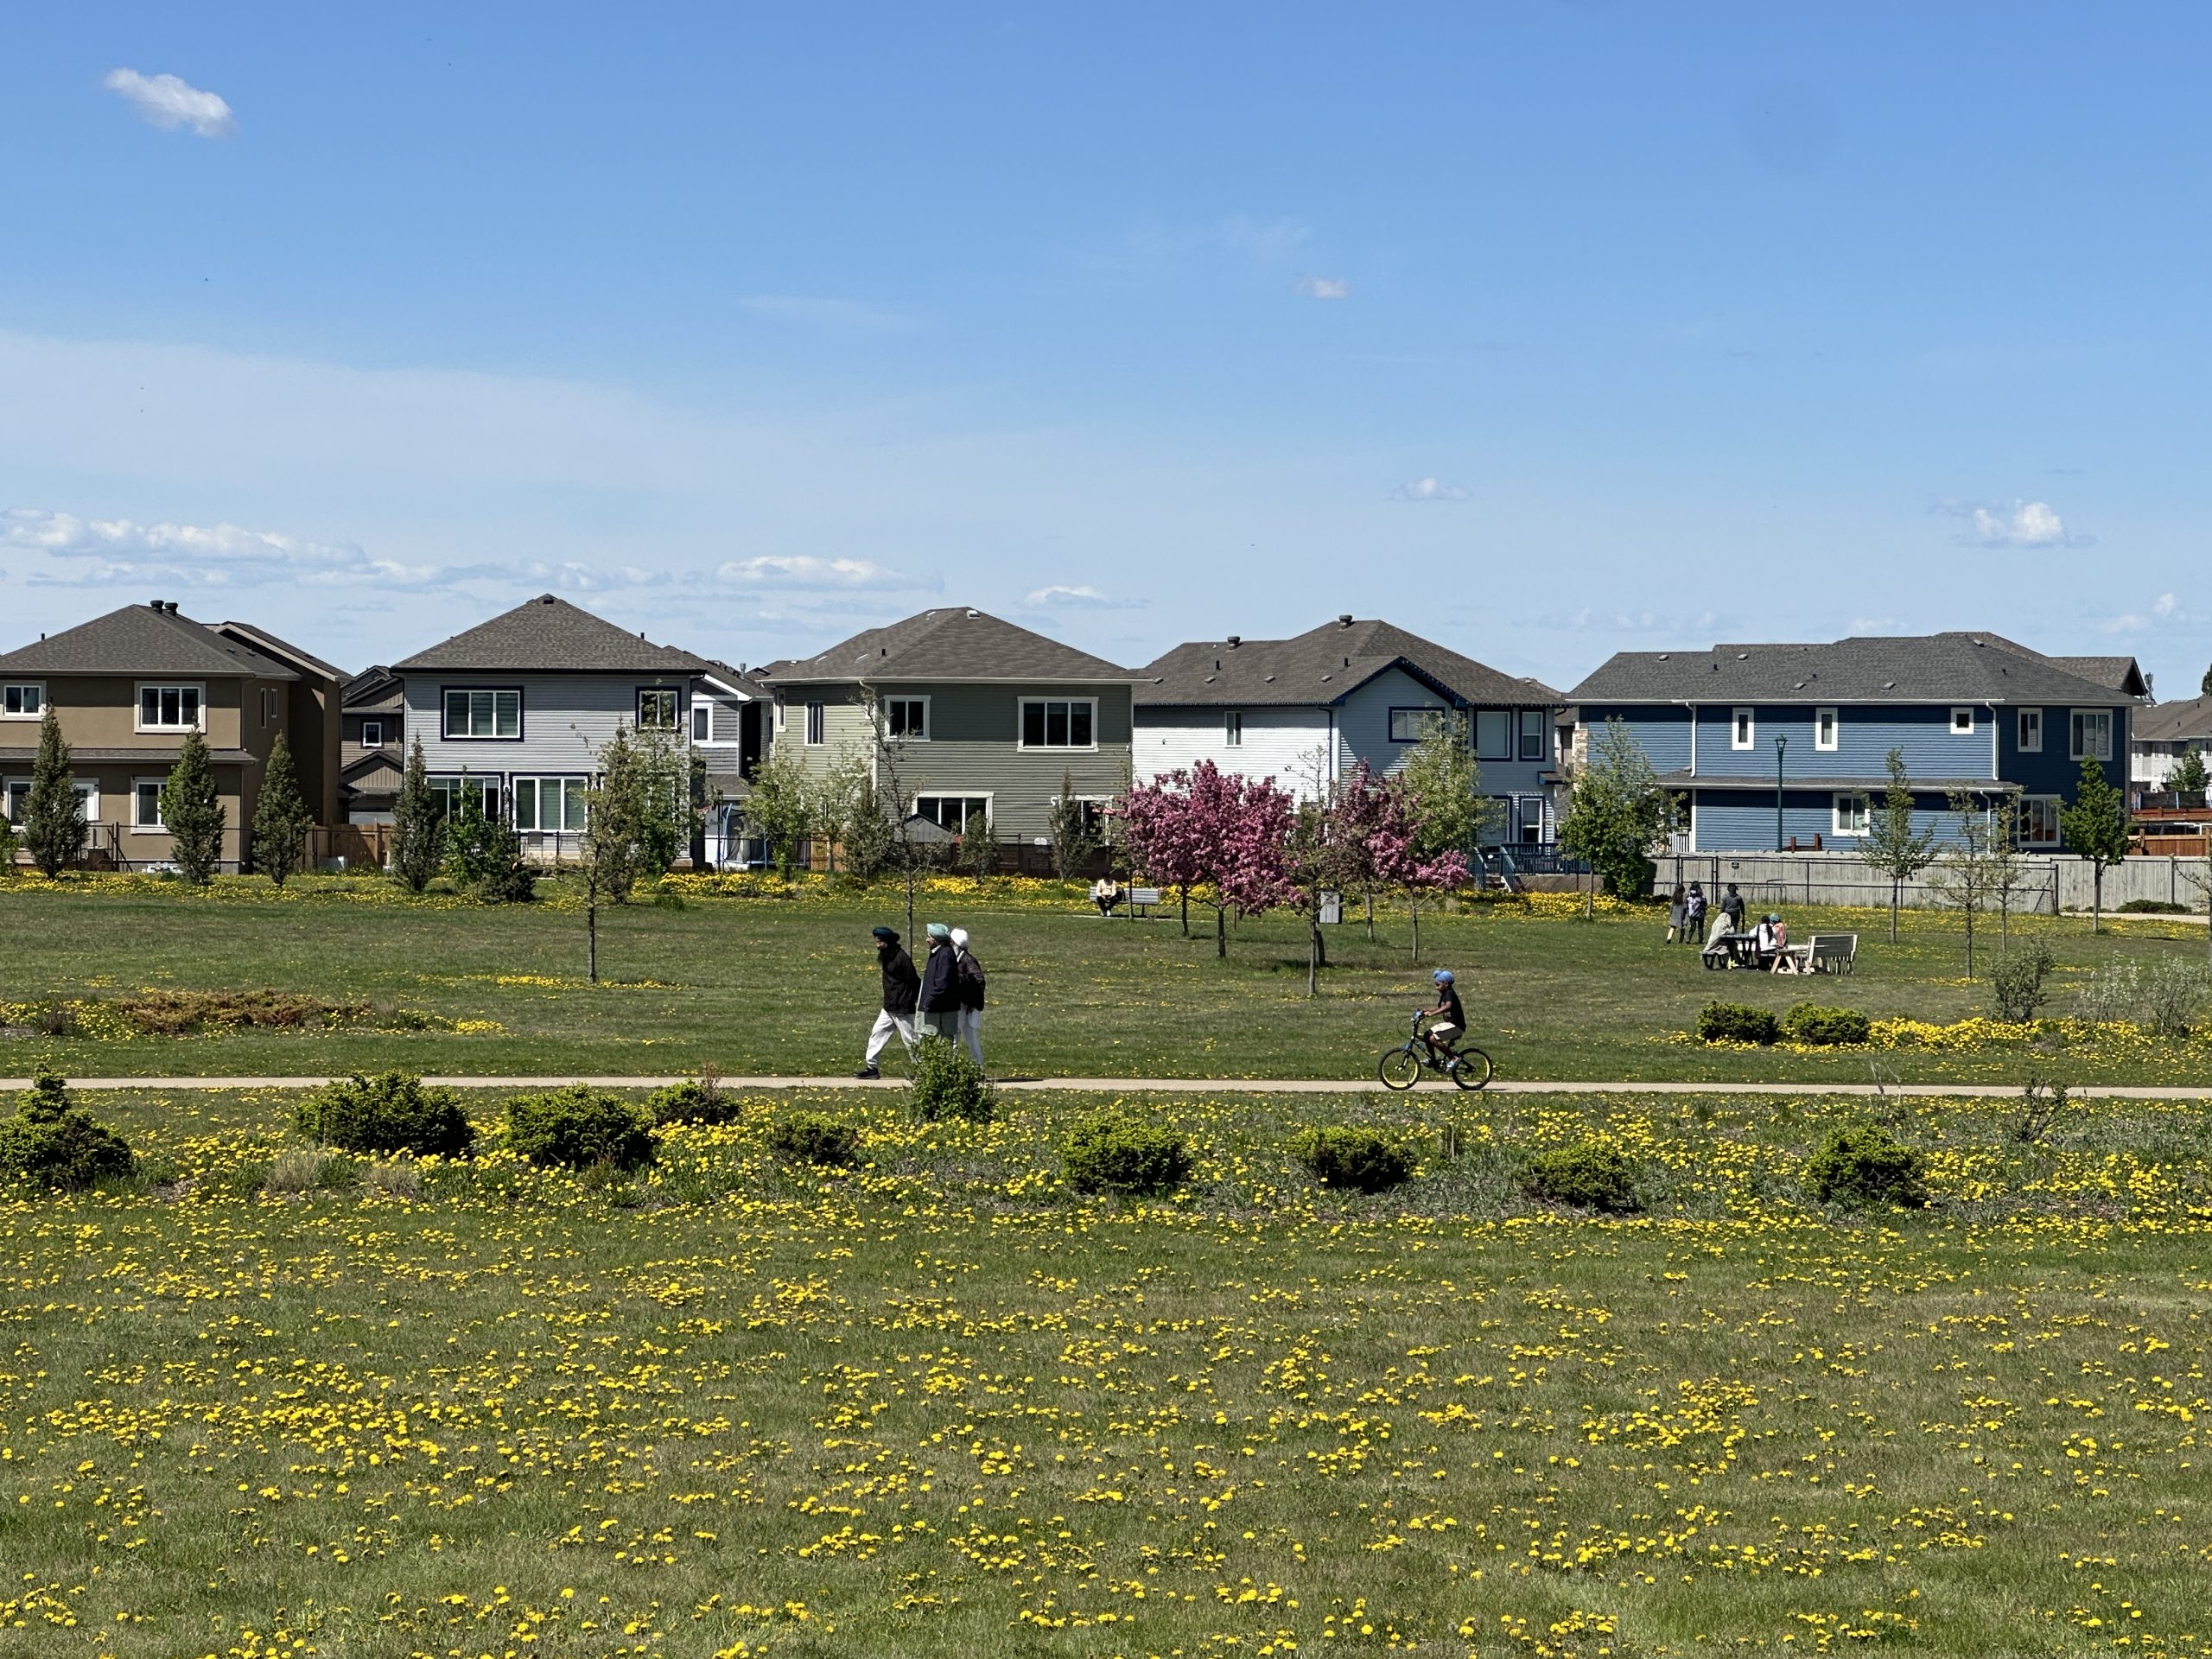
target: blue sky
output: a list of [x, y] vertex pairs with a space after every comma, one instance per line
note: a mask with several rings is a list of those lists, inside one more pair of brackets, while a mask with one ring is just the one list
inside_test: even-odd
[[2212, 651], [2202, 416], [2211, 116], [2196, 84], [2212, 21], [2200, 8], [1644, 6], [1591, 3], [1500, 6], [606, 8], [14, 7], [0, 14], [0, 167], [9, 230], [0, 273], [0, 644], [153, 595], [276, 626], [350, 667], [397, 657], [549, 587], [663, 639], [738, 662], [799, 653], [931, 603], [973, 603], [1135, 664], [1185, 638], [1294, 632], [1344, 610], [1388, 617], [1498, 666], [1569, 685], [1616, 649], [1987, 626], [2054, 652], [2135, 651], [2169, 696], [2192, 694]]

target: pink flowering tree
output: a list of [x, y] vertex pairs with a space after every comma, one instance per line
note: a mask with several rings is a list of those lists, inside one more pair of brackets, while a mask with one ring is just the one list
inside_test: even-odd
[[1408, 900], [1414, 961], [1420, 962], [1419, 914], [1423, 894], [1458, 887], [1470, 880], [1471, 869], [1464, 852], [1453, 847], [1433, 852], [1425, 850], [1417, 800], [1401, 780], [1394, 779], [1383, 788], [1383, 807], [1369, 835], [1368, 848], [1379, 885], [1404, 891]]
[[1217, 911], [1217, 954], [1225, 957], [1227, 917], [1256, 915], [1289, 900], [1293, 891], [1284, 862], [1293, 821], [1292, 797], [1273, 781], [1223, 773], [1209, 760], [1164, 775], [1131, 789], [1120, 808], [1131, 865], [1147, 880], [1177, 893], [1186, 936], [1189, 900], [1194, 896]]

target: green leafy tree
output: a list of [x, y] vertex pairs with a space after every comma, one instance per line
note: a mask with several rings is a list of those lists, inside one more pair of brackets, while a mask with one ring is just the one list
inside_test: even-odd
[[1673, 798], [1659, 785], [1649, 760], [1622, 720], [1610, 718], [1591, 740], [1589, 758], [1572, 771], [1567, 809], [1560, 823], [1559, 840], [1563, 850], [1588, 862], [1608, 892], [1626, 898], [1647, 892], [1654, 873], [1652, 855], [1662, 844], [1676, 817]]
[[890, 830], [875, 795], [870, 753], [855, 744], [843, 747], [821, 777], [809, 783], [808, 815], [814, 830], [828, 845], [827, 865], [834, 871], [842, 857], [845, 873], [867, 880], [880, 873], [887, 857]]
[[779, 748], [760, 765], [755, 773], [746, 806], [746, 817], [767, 842], [777, 868], [786, 879], [796, 874], [800, 847], [812, 834], [818, 796], [804, 765], [796, 755]]
[[960, 837], [956, 861], [960, 871], [980, 881], [996, 874], [1001, 855], [1001, 843], [985, 811], [976, 810], [969, 815]]
[[587, 816], [582, 846], [588, 873], [596, 878], [600, 891], [618, 903], [627, 904], [638, 882], [664, 874], [690, 839], [689, 768], [680, 750], [666, 734], [652, 732], [633, 734], [620, 729], [597, 753], [598, 779], [586, 792]]
[[[1459, 853], [1471, 866], [1477, 861], [1481, 837], [1496, 825], [1498, 804], [1481, 794], [1480, 768], [1473, 750], [1469, 718], [1464, 712], [1453, 711], [1430, 723], [1409, 750], [1395, 776], [1412, 827], [1414, 862], [1433, 868], [1446, 855]], [[1414, 960], [1420, 961], [1420, 907], [1425, 885], [1408, 881], [1404, 887], [1408, 905]]]
[[2181, 756], [2169, 775], [2166, 787], [2177, 792], [2202, 794], [2208, 786], [2208, 770], [2202, 751], [2192, 747]]
[[1071, 772], [1064, 771], [1061, 790], [1048, 812], [1046, 830], [1055, 875], [1062, 880], [1071, 879], [1099, 843], [1084, 803], [1073, 795]]
[[1872, 870], [1888, 880], [1890, 886], [1890, 938], [1893, 944], [1897, 937], [1898, 913], [1903, 887], [1935, 861], [1936, 836], [1933, 824], [1915, 830], [1911, 784], [1901, 748], [1891, 748], [1886, 757], [1889, 780], [1880, 801], [1870, 812], [1868, 833], [1860, 839], [1857, 855]]
[[83, 804], [77, 792], [68, 744], [63, 740], [56, 710], [49, 702], [41, 719], [40, 741], [23, 815], [23, 839], [37, 868], [50, 880], [82, 855], [88, 835]]
[[514, 826], [511, 795], [503, 790], [493, 800], [493, 810], [485, 811], [481, 790], [464, 785], [459, 810], [447, 830], [447, 867], [458, 889], [484, 903], [524, 902], [534, 897], [535, 873], [524, 858], [519, 830]]
[[198, 731], [187, 733], [175, 764], [159, 794], [162, 820], [171, 838], [173, 860], [187, 880], [198, 886], [208, 883], [219, 864], [226, 816], [220, 803], [207, 746]]
[[6, 819], [3, 812], [0, 812], [0, 880], [12, 877], [19, 849], [19, 844], [14, 825]]
[[289, 745], [281, 730], [273, 740], [252, 821], [254, 867], [279, 887], [305, 863], [307, 837], [314, 824], [314, 817], [300, 789]]
[[2212, 697], [2212, 665], [2208, 667], [2200, 683], [2200, 695]]
[[2101, 931], [2101, 887], [2104, 873], [2126, 857], [2129, 840], [2129, 819], [2122, 791], [2110, 783], [2101, 763], [2093, 755], [2084, 755], [2075, 801], [2060, 808], [2060, 827], [2064, 847], [2091, 865], [2093, 871], [2093, 931]]
[[420, 736], [410, 746], [396, 798], [391, 858], [394, 873], [410, 893], [423, 893], [443, 865], [448, 828], [445, 810], [429, 786]]

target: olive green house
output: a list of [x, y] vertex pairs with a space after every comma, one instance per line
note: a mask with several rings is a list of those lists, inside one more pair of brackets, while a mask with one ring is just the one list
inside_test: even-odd
[[773, 747], [818, 776], [850, 754], [868, 755], [878, 791], [896, 790], [903, 814], [920, 817], [957, 834], [979, 813], [1002, 843], [1033, 843], [1046, 836], [1048, 815], [1065, 781], [1073, 795], [1100, 810], [1128, 786], [1131, 756], [1133, 675], [1127, 670], [975, 609], [945, 607], [853, 636], [811, 658], [772, 664], [760, 673], [774, 694]]

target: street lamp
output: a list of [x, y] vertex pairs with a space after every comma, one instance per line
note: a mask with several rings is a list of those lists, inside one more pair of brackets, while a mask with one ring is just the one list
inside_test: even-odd
[[1787, 742], [1787, 735], [1777, 735], [1775, 741], [1777, 761], [1777, 849], [1778, 853], [1784, 849], [1784, 820], [1783, 791], [1784, 759]]

